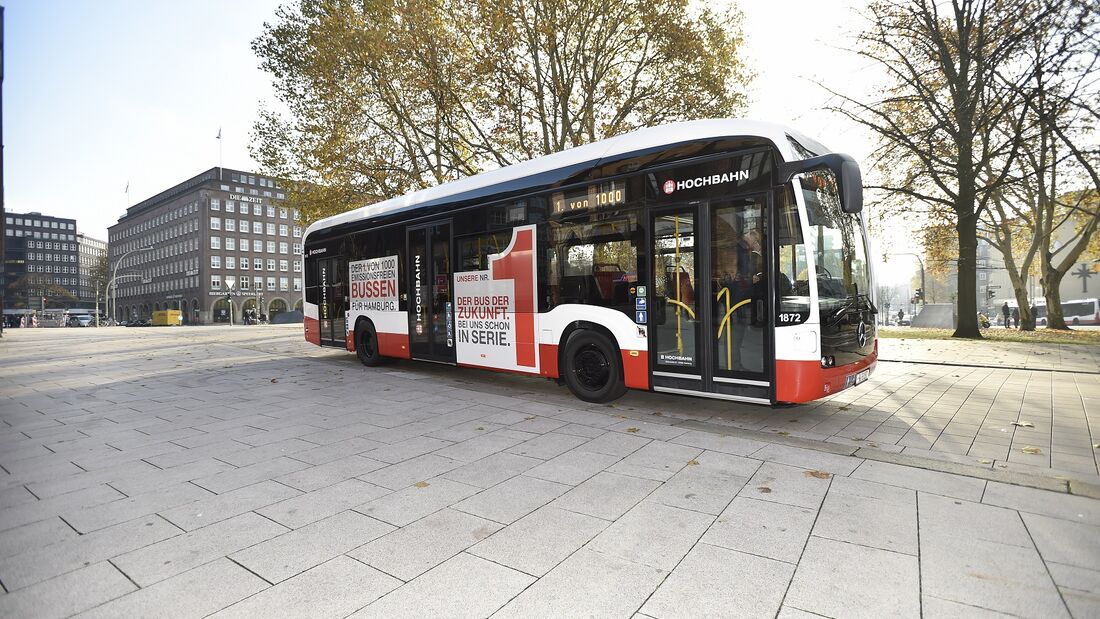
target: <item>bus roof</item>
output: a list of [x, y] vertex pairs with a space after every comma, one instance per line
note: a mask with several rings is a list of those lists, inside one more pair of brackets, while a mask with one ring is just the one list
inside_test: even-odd
[[778, 148], [784, 160], [802, 159], [793, 149], [786, 138], [791, 137], [816, 154], [823, 154], [828, 151], [818, 143], [782, 125], [764, 122], [736, 119], [708, 119], [680, 122], [640, 129], [624, 134], [482, 173], [361, 207], [314, 222], [306, 229], [305, 238], [313, 231], [429, 205], [448, 198], [475, 197], [489, 188], [528, 179], [532, 185], [540, 184], [539, 176], [564, 169], [576, 171], [597, 166], [600, 160], [664, 145], [699, 140], [729, 137], [761, 137], [769, 140]]

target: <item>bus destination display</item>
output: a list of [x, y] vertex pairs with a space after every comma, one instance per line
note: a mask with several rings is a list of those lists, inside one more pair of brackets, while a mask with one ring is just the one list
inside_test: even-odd
[[619, 205], [627, 202], [626, 183], [619, 181], [612, 181], [590, 185], [584, 189], [574, 190], [570, 192], [557, 192], [552, 195], [552, 207], [555, 214], [594, 208], [600, 208]]

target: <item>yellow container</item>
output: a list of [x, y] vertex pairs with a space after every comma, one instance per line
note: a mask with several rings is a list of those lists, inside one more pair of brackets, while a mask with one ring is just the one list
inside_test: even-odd
[[177, 326], [181, 324], [180, 318], [181, 312], [178, 310], [164, 310], [153, 312], [152, 326]]

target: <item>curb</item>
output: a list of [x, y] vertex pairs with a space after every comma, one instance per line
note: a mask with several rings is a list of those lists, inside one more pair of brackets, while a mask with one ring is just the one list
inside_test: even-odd
[[663, 423], [671, 418], [659, 418], [655, 421], [652, 415], [620, 411], [617, 415], [651, 423], [695, 430], [829, 453], [835, 455], [847, 456], [981, 479], [1018, 486], [1050, 491], [1096, 499], [1100, 499], [1100, 484], [1082, 480], [1014, 471], [993, 469], [981, 466], [923, 457], [910, 454], [902, 454], [869, 447], [853, 446], [743, 429], [702, 421], [686, 420], [673, 423]]
[[883, 362], [915, 364], [916, 365], [927, 365], [993, 369], [1008, 370], [1031, 371], [1054, 373], [1063, 373], [1093, 375], [1100, 375], [1100, 371], [1074, 370], [1070, 370], [1046, 368], [1033, 368], [1018, 366], [999, 366], [975, 364], [956, 363], [937, 361], [923, 361], [879, 358], [878, 360]]

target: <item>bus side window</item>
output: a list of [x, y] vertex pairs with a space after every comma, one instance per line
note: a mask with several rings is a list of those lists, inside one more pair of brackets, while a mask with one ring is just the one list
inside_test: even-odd
[[637, 215], [632, 212], [602, 212], [549, 224], [548, 245], [546, 249], [548, 287], [551, 306], [569, 303], [593, 305], [617, 309], [633, 316], [634, 308], [630, 289], [638, 282], [638, 258], [642, 237]]

